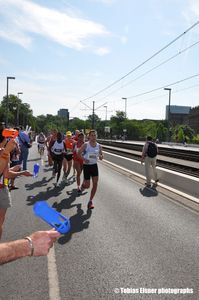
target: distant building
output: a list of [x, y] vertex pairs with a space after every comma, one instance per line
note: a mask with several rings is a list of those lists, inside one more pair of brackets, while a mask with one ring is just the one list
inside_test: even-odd
[[58, 113], [57, 113], [59, 117], [66, 118], [67, 120], [67, 124], [69, 124], [69, 113], [68, 109], [59, 109]]
[[198, 106], [196, 107], [195, 107], [190, 110], [189, 119], [189, 126], [194, 130], [196, 134], [199, 134], [199, 106]]
[[169, 119], [170, 123], [172, 126], [181, 125], [188, 125], [189, 123], [189, 115], [191, 108], [192, 107], [186, 106], [179, 106], [171, 105], [170, 108], [170, 116], [169, 113], [169, 107], [167, 104], [166, 109], [166, 120], [168, 120], [168, 116], [169, 114]]
[[69, 113], [68, 109], [59, 109], [58, 114], [57, 112], [58, 116], [65, 118], [63, 117], [66, 117], [68, 118], [69, 117]]

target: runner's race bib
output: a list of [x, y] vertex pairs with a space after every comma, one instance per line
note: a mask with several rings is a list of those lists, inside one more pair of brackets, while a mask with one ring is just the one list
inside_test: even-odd
[[62, 153], [62, 149], [56, 149], [55, 147], [54, 152], [56, 154], [61, 154]]
[[92, 152], [88, 154], [88, 157], [89, 163], [93, 163], [93, 164], [97, 162], [98, 155], [98, 151], [94, 152]]
[[46, 145], [40, 143], [38, 144], [39, 148], [44, 148], [45, 146]]

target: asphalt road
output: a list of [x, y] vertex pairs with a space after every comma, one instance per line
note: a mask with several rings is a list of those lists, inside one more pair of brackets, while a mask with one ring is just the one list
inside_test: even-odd
[[[198, 214], [171, 201], [157, 192], [150, 191], [134, 181], [110, 168], [105, 163], [99, 163], [100, 177], [98, 190], [95, 199], [95, 208], [91, 213], [87, 213], [87, 204], [89, 192], [77, 197], [76, 185], [72, 178], [69, 185], [62, 184], [56, 189], [53, 185], [52, 172], [45, 162], [40, 171], [38, 178], [22, 178], [15, 180], [20, 189], [12, 192], [13, 207], [8, 210], [3, 237], [3, 241], [21, 238], [34, 231], [47, 229], [50, 227], [35, 216], [32, 211], [33, 204], [39, 200], [47, 200], [49, 204], [63, 214], [70, 217], [72, 228], [70, 233], [59, 238], [54, 249], [55, 257], [50, 254], [48, 258], [44, 257], [36, 258], [25, 258], [0, 266], [0, 300], [20, 299], [43, 300], [116, 299], [188, 299], [199, 300], [199, 242], [198, 235], [199, 221]], [[39, 162], [35, 144], [31, 150], [28, 165], [31, 171], [35, 162]]]

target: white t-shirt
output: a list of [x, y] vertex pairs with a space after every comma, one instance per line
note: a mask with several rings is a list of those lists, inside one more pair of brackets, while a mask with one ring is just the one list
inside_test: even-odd
[[100, 153], [100, 146], [97, 142], [95, 147], [92, 147], [88, 141], [86, 144], [85, 153], [83, 155], [84, 159], [90, 161], [87, 163], [85, 163], [89, 165], [96, 164]]
[[55, 141], [55, 142], [52, 147], [51, 149], [52, 153], [56, 154], [57, 155], [61, 155], [64, 151], [65, 147], [64, 149], [64, 144], [62, 140], [59, 144], [58, 141]]
[[45, 141], [45, 136], [41, 135], [39, 135], [37, 141], [39, 143], [44, 143]]

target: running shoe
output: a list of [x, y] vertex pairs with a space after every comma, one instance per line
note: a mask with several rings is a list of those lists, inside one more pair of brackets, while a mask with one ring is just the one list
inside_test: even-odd
[[89, 209], [94, 209], [94, 205], [92, 201], [89, 201], [87, 207]]
[[144, 183], [146, 184], [144, 185], [148, 188], [151, 188], [151, 184]]
[[85, 189], [82, 187], [82, 184], [80, 189], [82, 193]]
[[68, 178], [67, 180], [68, 174], [67, 176], [65, 172], [63, 175], [63, 181], [66, 183], [68, 183]]
[[15, 190], [20, 188], [18, 187], [17, 187], [13, 185], [14, 186], [10, 186], [9, 189], [11, 190]]

